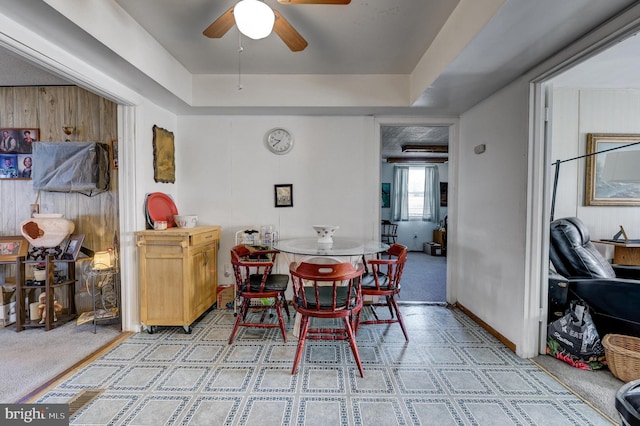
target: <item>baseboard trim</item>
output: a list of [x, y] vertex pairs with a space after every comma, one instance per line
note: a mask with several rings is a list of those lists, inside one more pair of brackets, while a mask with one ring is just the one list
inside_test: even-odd
[[497, 339], [508, 348], [513, 352], [516, 353], [516, 345], [504, 336], [502, 335], [465, 307], [459, 303], [455, 303], [455, 307], [459, 309], [468, 316], [475, 322]]
[[402, 301], [398, 300], [398, 305], [416, 305], [437, 306], [444, 306], [444, 307], [448, 306], [447, 302], [440, 302], [420, 301]]

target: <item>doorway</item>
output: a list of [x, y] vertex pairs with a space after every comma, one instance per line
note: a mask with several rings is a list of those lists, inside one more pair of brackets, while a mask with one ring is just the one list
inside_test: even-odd
[[[540, 133], [539, 137], [544, 139], [544, 170], [546, 207], [550, 206], [555, 169], [554, 162], [581, 156], [587, 153], [587, 137], [589, 133], [626, 134], [640, 134], [640, 127], [636, 118], [640, 110], [640, 79], [637, 75], [639, 38], [629, 31], [622, 35], [613, 36], [590, 48], [590, 57], [584, 61], [570, 60], [559, 71], [544, 77], [534, 84], [541, 101], [535, 111], [537, 115], [534, 126], [549, 129]], [[611, 238], [619, 224], [636, 229], [640, 228], [640, 207], [597, 206], [585, 206], [586, 170], [586, 159], [563, 163], [558, 175], [558, 184], [553, 218], [578, 217], [587, 225], [592, 239]], [[540, 221], [544, 234], [541, 245], [542, 251], [540, 274], [542, 282], [546, 284], [548, 264], [548, 237], [545, 231], [549, 229], [549, 208], [544, 208]], [[546, 345], [546, 321], [540, 321], [538, 351], [544, 353]], [[540, 293], [540, 305], [546, 313], [548, 288], [543, 284]], [[549, 117], [548, 125], [542, 126], [545, 114]], [[616, 69], [616, 74], [610, 73], [611, 69]]]
[[[398, 224], [397, 243], [407, 246], [409, 253], [403, 276], [403, 291], [399, 301], [414, 303], [447, 303], [447, 263], [446, 252], [442, 246], [437, 250], [431, 250], [434, 240], [434, 234], [443, 230], [446, 216], [448, 215], [448, 202], [450, 129], [451, 123], [421, 122], [385, 122], [380, 124], [380, 139], [381, 153], [380, 180], [382, 192], [380, 211], [380, 219]], [[438, 168], [438, 188], [442, 188], [436, 221], [425, 221], [420, 219], [394, 220], [390, 200], [393, 190], [394, 169], [397, 164], [423, 170], [426, 165]], [[385, 195], [385, 187], [389, 193]]]

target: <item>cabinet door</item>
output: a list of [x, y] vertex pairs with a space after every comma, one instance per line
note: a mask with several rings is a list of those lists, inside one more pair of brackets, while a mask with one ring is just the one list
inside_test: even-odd
[[212, 306], [216, 299], [216, 280], [217, 276], [216, 257], [216, 244], [210, 244], [192, 250], [191, 263], [191, 272], [192, 284], [189, 297], [191, 301], [192, 313], [195, 319]]
[[211, 244], [206, 247], [203, 253], [203, 274], [204, 282], [202, 290], [203, 290], [203, 299], [207, 309], [215, 303], [217, 299], [217, 244]]
[[184, 255], [182, 247], [176, 243], [172, 245], [152, 245], [143, 247], [141, 251], [140, 277], [141, 289], [141, 321], [148, 325], [182, 325], [184, 312], [183, 294], [184, 290], [183, 278], [184, 274], [183, 261]]

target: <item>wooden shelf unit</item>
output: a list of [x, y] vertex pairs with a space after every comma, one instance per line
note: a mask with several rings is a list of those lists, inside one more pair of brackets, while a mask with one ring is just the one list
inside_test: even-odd
[[153, 333], [156, 326], [182, 326], [188, 334], [191, 330], [190, 325], [217, 302], [217, 256], [221, 230], [221, 226], [199, 226], [192, 228], [171, 228], [161, 231], [149, 230], [135, 232], [139, 255], [140, 293], [140, 305], [141, 322], [149, 333]]
[[[63, 324], [76, 318], [75, 297], [75, 261], [71, 260], [61, 260], [49, 255], [46, 260], [46, 276], [45, 285], [27, 285], [25, 273], [25, 258], [20, 256], [17, 260], [16, 271], [16, 331], [19, 332], [31, 327], [43, 327], [47, 332], [55, 327]], [[33, 291], [39, 289], [46, 293], [46, 312], [44, 324], [41, 324], [39, 319], [33, 320], [27, 319], [26, 314], [25, 298], [28, 292]], [[54, 314], [55, 289], [67, 287], [67, 301], [66, 312]], [[67, 263], [67, 275], [66, 280], [56, 283], [54, 273], [56, 263]], [[41, 261], [36, 261], [28, 260], [26, 263], [41, 263]]]

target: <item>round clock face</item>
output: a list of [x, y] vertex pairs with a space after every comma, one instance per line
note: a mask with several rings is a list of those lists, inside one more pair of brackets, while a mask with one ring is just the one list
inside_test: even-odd
[[285, 129], [279, 128], [275, 128], [266, 133], [265, 142], [268, 149], [275, 154], [281, 155], [290, 152], [293, 147], [293, 138], [290, 132]]

